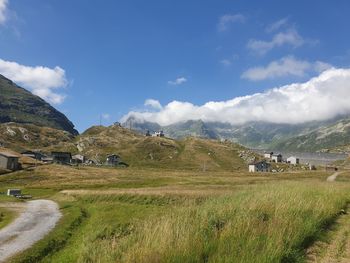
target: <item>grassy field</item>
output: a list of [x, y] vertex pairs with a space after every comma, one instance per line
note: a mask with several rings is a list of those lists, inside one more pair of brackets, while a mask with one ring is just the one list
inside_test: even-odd
[[338, 217], [341, 210], [346, 207], [350, 200], [350, 172], [345, 172], [340, 175], [337, 182], [331, 183], [325, 181], [329, 174], [321, 171], [268, 174], [250, 174], [238, 171], [217, 171], [149, 169], [121, 169], [89, 167], [70, 167], [52, 165], [39, 167], [31, 171], [22, 171], [0, 177], [0, 192], [9, 187], [19, 187], [36, 198], [48, 198], [58, 202], [64, 215], [59, 224], [52, 232], [32, 248], [14, 258], [11, 262], [304, 262], [306, 253], [306, 249], [318, 240], [324, 238], [324, 234]]
[[0, 207], [0, 229], [7, 225], [9, 223], [13, 220], [16, 214], [12, 211], [8, 209]]

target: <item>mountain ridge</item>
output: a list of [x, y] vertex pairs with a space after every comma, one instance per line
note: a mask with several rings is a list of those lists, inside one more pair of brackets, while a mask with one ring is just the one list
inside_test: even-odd
[[[128, 120], [121, 125], [132, 124], [127, 127], [144, 134], [148, 129], [151, 133], [162, 129], [168, 137], [179, 139], [190, 136], [213, 139], [229, 140], [251, 148], [263, 149], [295, 151], [326, 151], [330, 149], [339, 149], [343, 146], [350, 144], [350, 129], [347, 125], [350, 121], [350, 117], [346, 116], [339, 116], [333, 119], [322, 121], [315, 121], [299, 124], [279, 124], [263, 122], [251, 122], [240, 125], [233, 125], [228, 123], [212, 122], [205, 122], [201, 120], [192, 120], [173, 124], [165, 126], [160, 126], [159, 124], [145, 121], [139, 122], [134, 118]], [[342, 126], [346, 126], [343, 130], [337, 131], [336, 127]], [[333, 133], [321, 132], [327, 129]], [[316, 136], [319, 133], [324, 134], [324, 137]], [[299, 147], [296, 147], [296, 142], [298, 142]], [[303, 147], [302, 141], [306, 141]]]
[[74, 124], [62, 113], [57, 110], [44, 100], [25, 89], [17, 85], [11, 80], [0, 74], [0, 123], [7, 123], [12, 122], [24, 124], [32, 124], [43, 127], [49, 127], [66, 131], [74, 135], [78, 135], [78, 131], [74, 128]]

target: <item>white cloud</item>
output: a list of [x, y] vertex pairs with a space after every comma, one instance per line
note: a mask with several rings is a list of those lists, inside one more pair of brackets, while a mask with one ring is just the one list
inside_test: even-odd
[[188, 81], [187, 80], [185, 77], [181, 77], [177, 78], [178, 79], [172, 81], [168, 81], [168, 84], [173, 85], [180, 85]]
[[232, 64], [231, 60], [227, 59], [223, 59], [219, 62], [223, 65], [226, 66], [230, 66]]
[[241, 77], [245, 79], [250, 79], [248, 80], [256, 81], [268, 79], [272, 79], [281, 77], [292, 76], [301, 77], [306, 75], [309, 71], [316, 72], [321, 72], [331, 67], [331, 65], [320, 61], [313, 63], [303, 60], [298, 60], [292, 56], [288, 56], [281, 59], [270, 63], [265, 67], [257, 67], [251, 68], [244, 72]]
[[272, 32], [278, 30], [282, 27], [288, 23], [288, 17], [281, 19], [269, 25], [266, 29], [267, 32]]
[[289, 45], [295, 48], [300, 46], [304, 44], [305, 40], [301, 37], [295, 29], [290, 29], [285, 32], [281, 32], [274, 35], [271, 41], [254, 40], [254, 39], [248, 41], [247, 46], [247, 48], [261, 55], [265, 54], [274, 48], [283, 46], [284, 45]]
[[238, 97], [227, 101], [215, 102], [208, 102], [203, 105], [195, 105], [188, 102], [172, 101], [157, 112], [130, 112], [121, 119], [125, 121], [128, 117], [133, 116], [138, 119], [154, 122], [164, 125], [190, 120], [195, 120], [227, 122], [233, 124], [239, 124], [252, 121], [263, 121], [275, 123], [288, 123], [293, 124], [316, 120], [325, 120], [336, 116], [340, 114], [350, 114], [350, 105], [349, 101], [350, 93], [350, 69], [341, 69], [331, 68], [317, 76], [304, 83], [296, 83], [268, 90], [265, 92], [242, 97]]
[[34, 94], [39, 96], [51, 103], [56, 104], [61, 104], [64, 100], [66, 96], [62, 94], [56, 92], [57, 89], [65, 88], [67, 86], [68, 82], [65, 75], [65, 71], [61, 68], [57, 66], [54, 68], [50, 68], [41, 66], [37, 66], [33, 67], [21, 65], [15, 62], [7, 61], [0, 59], [0, 74], [1, 74], [15, 82], [20, 85], [31, 90]]
[[246, 19], [242, 14], [227, 14], [225, 15], [224, 15], [219, 18], [218, 29], [221, 32], [228, 30], [230, 25], [236, 23], [244, 23]]
[[151, 99], [147, 99], [144, 104], [146, 106], [148, 106], [155, 109], [162, 109], [162, 106], [158, 100]]
[[6, 19], [7, 19], [6, 15], [7, 9], [8, 0], [0, 0], [0, 25], [5, 23]]

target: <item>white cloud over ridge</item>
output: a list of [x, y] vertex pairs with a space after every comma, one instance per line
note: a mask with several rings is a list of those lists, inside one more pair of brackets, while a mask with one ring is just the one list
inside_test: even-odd
[[331, 65], [324, 62], [318, 61], [312, 63], [308, 61], [303, 60], [299, 60], [291, 56], [287, 56], [278, 60], [270, 62], [267, 66], [263, 67], [264, 66], [250, 68], [241, 75], [242, 78], [247, 79], [252, 81], [256, 81], [268, 79], [272, 79], [281, 77], [292, 76], [301, 77], [306, 75], [309, 71], [316, 72], [321, 72], [327, 69], [332, 67]]
[[38, 66], [33, 67], [21, 65], [16, 62], [7, 61], [0, 59], [0, 74], [1, 74], [15, 82], [20, 85], [31, 90], [33, 94], [37, 95], [51, 103], [56, 104], [61, 104], [64, 100], [66, 96], [62, 94], [56, 92], [57, 89], [65, 88], [67, 86], [68, 82], [65, 75], [65, 71], [61, 68], [57, 66], [53, 69], [48, 67]]
[[147, 99], [144, 104], [144, 106], [146, 106], [156, 109], [162, 109], [162, 107], [159, 101], [154, 99]]
[[241, 124], [253, 121], [262, 121], [274, 123], [287, 123], [294, 124], [317, 120], [324, 120], [335, 117], [340, 114], [346, 114], [350, 113], [350, 104], [348, 99], [350, 96], [350, 69], [341, 69], [331, 68], [306, 82], [302, 83], [296, 83], [268, 90], [265, 92], [232, 99], [227, 101], [215, 102], [214, 101], [208, 102], [203, 105], [197, 105], [187, 102], [173, 101], [166, 105], [160, 110], [156, 112], [139, 112], [133, 111], [124, 116], [121, 121], [125, 121], [129, 117], [133, 116], [140, 121], [158, 122], [161, 126], [191, 120], [201, 120], [209, 122], [219, 121], [234, 124]]
[[305, 41], [299, 34], [295, 29], [289, 29], [288, 31], [276, 33], [270, 41], [257, 40], [253, 39], [249, 40], [247, 44], [247, 48], [255, 52], [260, 55], [264, 55], [265, 54], [274, 48], [283, 46], [284, 45], [289, 45], [295, 48], [300, 46], [304, 44], [306, 42]]
[[228, 30], [230, 25], [234, 23], [244, 23], [246, 19], [244, 15], [240, 14], [228, 14], [221, 16], [219, 19], [218, 27], [218, 31], [222, 32]]
[[6, 15], [7, 9], [8, 0], [0, 0], [0, 25], [5, 23], [6, 19], [7, 19]]

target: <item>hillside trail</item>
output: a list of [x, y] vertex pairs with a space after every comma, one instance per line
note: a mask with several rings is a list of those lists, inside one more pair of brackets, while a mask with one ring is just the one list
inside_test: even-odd
[[[14, 221], [0, 230], [0, 262], [8, 262], [9, 258], [20, 252], [24, 251], [30, 247], [36, 242], [43, 238], [46, 234], [54, 228], [61, 216], [57, 203], [49, 200], [33, 200], [23, 204], [22, 211]], [[12, 206], [19, 206], [15, 203], [7, 203], [8, 207]]]
[[[315, 242], [311, 247], [307, 249], [306, 254], [306, 262], [311, 263], [350, 263], [350, 213], [349, 213], [345, 211], [341, 211], [340, 215], [335, 222], [326, 233], [325, 240]], [[336, 179], [342, 172], [335, 172], [331, 176], [327, 177], [327, 182], [334, 182]], [[350, 205], [347, 206], [347, 211], [350, 209]]]
[[327, 177], [327, 181], [330, 182], [331, 182], [335, 181], [338, 176], [339, 175], [343, 172], [338, 172], [340, 171], [333, 173], [331, 176]]
[[[336, 221], [334, 225], [328, 230], [326, 235], [325, 240], [315, 242], [311, 247], [307, 249], [306, 254], [306, 262], [311, 263], [350, 263], [350, 213], [343, 211], [343, 212]], [[350, 207], [348, 205], [348, 210]]]

